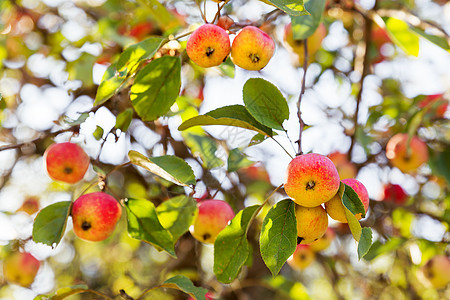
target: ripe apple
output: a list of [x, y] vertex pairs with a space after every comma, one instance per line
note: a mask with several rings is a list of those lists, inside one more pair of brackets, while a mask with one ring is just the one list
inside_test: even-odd
[[315, 207], [331, 199], [338, 191], [340, 184], [339, 174], [335, 166], [331, 160], [325, 156], [313, 153], [296, 156], [289, 164], [287, 170], [287, 178], [284, 187], [286, 194], [294, 200], [298, 204], [305, 207]]
[[308, 267], [315, 259], [315, 254], [314, 252], [309, 245], [298, 244], [293, 254], [288, 258], [287, 263], [294, 269], [298, 270], [302, 270]]
[[427, 146], [421, 139], [414, 135], [409, 142], [408, 139], [408, 134], [404, 133], [398, 133], [391, 138], [388, 142], [386, 146], [386, 156], [390, 161], [393, 166], [398, 168], [403, 172], [413, 172], [423, 164], [428, 161], [428, 151]]
[[146, 36], [150, 35], [154, 29], [154, 27], [153, 23], [148, 21], [144, 21], [136, 24], [132, 26], [129, 32], [129, 35], [134, 37], [139, 41], [143, 40]]
[[450, 257], [443, 255], [437, 255], [429, 260], [422, 268], [423, 273], [428, 280], [434, 288], [438, 289], [445, 288], [450, 282]]
[[3, 273], [4, 277], [8, 282], [19, 285], [23, 287], [28, 287], [32, 284], [39, 269], [40, 265], [40, 261], [33, 256], [29, 253], [23, 252], [14, 252], [5, 258], [3, 262]]
[[270, 183], [270, 179], [269, 175], [267, 171], [264, 167], [263, 165], [255, 164], [253, 164], [253, 165], [239, 169], [238, 174], [242, 175], [245, 179], [249, 179], [252, 181], [262, 181]]
[[75, 183], [82, 180], [89, 166], [90, 160], [89, 156], [86, 153], [79, 145], [69, 142], [65, 142], [63, 143], [56, 143], [49, 146], [44, 153], [44, 160], [48, 174], [53, 180], [69, 183]]
[[317, 252], [327, 249], [335, 238], [336, 235], [333, 229], [334, 228], [328, 227], [325, 233], [322, 237], [315, 241], [310, 244], [309, 245], [312, 251]]
[[104, 240], [110, 236], [114, 230], [116, 223], [120, 219], [122, 211], [121, 207], [117, 201], [111, 196], [103, 192], [96, 192], [92, 193], [86, 194], [78, 198], [73, 204], [72, 211], [73, 229], [75, 234], [81, 239], [89, 241], [100, 241]]
[[[338, 194], [336, 194], [331, 200], [325, 203], [325, 207], [326, 211], [331, 218], [337, 221], [344, 223], [348, 223], [346, 216], [344, 207]], [[355, 179], [351, 178], [342, 180], [342, 182], [353, 188], [353, 189], [359, 197], [362, 202], [364, 206], [365, 212], [367, 213], [369, 205], [369, 198], [367, 190], [363, 184], [359, 181]], [[354, 215], [359, 220], [361, 219], [362, 215], [361, 213]]]
[[322, 206], [312, 207], [312, 208], [296, 205], [295, 213], [297, 222], [297, 227], [298, 243], [305, 244], [309, 244], [317, 240], [322, 237], [325, 233], [327, 229], [328, 225], [328, 218], [327, 214], [325, 210]]
[[348, 159], [347, 154], [346, 154], [339, 152], [333, 152], [327, 156], [335, 165], [338, 171], [339, 176], [341, 180], [343, 179], [352, 178], [356, 177], [357, 173], [357, 169], [355, 165], [351, 163]]
[[398, 205], [403, 205], [407, 200], [408, 199], [408, 195], [401, 186], [397, 184], [392, 184], [390, 183], [384, 186], [383, 195], [383, 201], [390, 202], [394, 203]]
[[262, 69], [267, 65], [274, 53], [275, 47], [275, 43], [269, 35], [260, 29], [254, 26], [246, 26], [236, 36], [233, 41], [231, 49], [231, 57], [233, 62], [238, 66], [244, 69], [257, 71]]
[[194, 238], [201, 242], [211, 244], [215, 242], [217, 236], [228, 224], [230, 220], [232, 220], [235, 215], [231, 207], [226, 201], [210, 199], [209, 200], [205, 200], [198, 203], [198, 213], [195, 218], [193, 224], [190, 228], [190, 232]]
[[230, 41], [227, 32], [222, 28], [213, 24], [204, 24], [194, 31], [187, 41], [186, 51], [190, 59], [198, 65], [205, 68], [220, 65], [226, 58], [230, 52]]
[[[315, 53], [321, 48], [322, 41], [326, 37], [327, 33], [327, 29], [323, 23], [321, 23], [316, 30], [307, 40], [307, 47], [309, 59], [309, 62], [313, 62]], [[292, 51], [298, 55], [300, 64], [303, 64], [304, 58], [304, 44], [303, 40], [294, 40], [293, 35], [292, 26], [291, 22], [285, 26], [284, 35], [284, 39], [289, 46], [290, 46]]]
[[418, 102], [418, 107], [422, 109], [426, 109], [427, 111], [434, 112], [435, 117], [438, 118], [444, 118], [444, 116], [447, 110], [449, 104], [447, 100], [443, 99], [443, 94], [436, 94], [434, 95], [429, 95], [425, 97], [425, 98]]
[[39, 203], [39, 198], [35, 196], [30, 196], [26, 198], [26, 199], [18, 210], [18, 211], [22, 211], [30, 215], [31, 215], [37, 212], [39, 209], [40, 204]]

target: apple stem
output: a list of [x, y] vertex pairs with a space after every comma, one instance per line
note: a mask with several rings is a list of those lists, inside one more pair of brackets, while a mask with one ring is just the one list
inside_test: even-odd
[[298, 141], [295, 143], [298, 143], [298, 151], [296, 155], [301, 155], [303, 154], [302, 149], [302, 144], [301, 142], [302, 138], [302, 134], [305, 124], [301, 116], [301, 111], [300, 107], [303, 96], [305, 92], [306, 86], [306, 76], [308, 68], [308, 58], [307, 39], [303, 39], [304, 49], [304, 57], [303, 66], [304, 72], [301, 85], [301, 89], [298, 100], [297, 105], [297, 114], [299, 121], [300, 126], [299, 135]]

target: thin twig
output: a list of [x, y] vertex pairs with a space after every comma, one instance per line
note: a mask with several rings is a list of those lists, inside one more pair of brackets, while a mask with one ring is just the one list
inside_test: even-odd
[[306, 78], [308, 67], [308, 53], [307, 44], [307, 40], [306, 38], [303, 42], [304, 46], [304, 57], [303, 66], [304, 72], [301, 85], [301, 89], [298, 100], [297, 105], [297, 114], [299, 121], [300, 126], [298, 143], [298, 149], [297, 156], [303, 154], [302, 149], [302, 135], [304, 128], [305, 124], [301, 116], [301, 111], [300, 107], [303, 96], [305, 92], [306, 86]]

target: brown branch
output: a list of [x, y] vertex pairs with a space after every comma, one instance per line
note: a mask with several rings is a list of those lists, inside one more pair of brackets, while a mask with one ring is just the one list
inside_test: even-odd
[[305, 124], [301, 116], [301, 111], [300, 107], [303, 96], [305, 92], [306, 84], [306, 78], [308, 67], [308, 53], [307, 44], [307, 40], [306, 38], [303, 42], [304, 46], [304, 57], [303, 66], [304, 72], [301, 85], [301, 89], [298, 100], [297, 105], [297, 114], [299, 121], [300, 126], [299, 135], [298, 142], [297, 140], [298, 145], [298, 149], [297, 156], [303, 154], [302, 149], [302, 135], [304, 128]]

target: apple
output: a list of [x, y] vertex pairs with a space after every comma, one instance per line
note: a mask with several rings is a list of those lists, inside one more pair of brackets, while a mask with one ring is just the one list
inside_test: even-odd
[[391, 138], [388, 142], [386, 146], [386, 156], [390, 161], [393, 166], [398, 168], [403, 172], [414, 172], [423, 164], [428, 161], [428, 152], [427, 145], [421, 139], [414, 135], [409, 141], [408, 134], [404, 133], [398, 133]]
[[339, 175], [335, 166], [331, 160], [325, 156], [313, 153], [296, 156], [289, 164], [287, 170], [287, 178], [284, 187], [286, 194], [294, 200], [298, 204], [305, 207], [315, 207], [331, 199], [336, 194], [339, 189], [340, 183]]
[[117, 222], [120, 219], [122, 211], [121, 207], [115, 198], [103, 192], [95, 192], [93, 193], [85, 194], [74, 201], [71, 214], [72, 216], [74, 233], [80, 238], [87, 241], [102, 241], [109, 237], [113, 232]]
[[394, 203], [398, 205], [404, 205], [408, 198], [408, 195], [401, 186], [397, 184], [393, 184], [389, 183], [389, 184], [385, 185], [383, 191], [383, 201], [390, 202]]
[[254, 26], [247, 26], [241, 29], [233, 41], [231, 49], [231, 57], [233, 62], [238, 66], [244, 69], [257, 71], [265, 67], [273, 56], [275, 48], [275, 43], [269, 35], [260, 29]]
[[34, 214], [35, 213], [39, 210], [40, 205], [39, 202], [39, 198], [34, 196], [30, 196], [26, 198], [26, 199], [18, 210], [18, 211], [22, 211], [30, 215]]
[[225, 30], [228, 30], [234, 23], [233, 19], [232, 19], [228, 16], [227, 15], [223, 15], [218, 18], [217, 25]]
[[29, 253], [23, 252], [13, 252], [4, 259], [3, 264], [3, 275], [6, 280], [10, 283], [16, 284], [24, 287], [28, 287], [32, 284], [39, 269], [40, 265], [40, 261], [33, 256]]
[[147, 36], [151, 34], [154, 29], [154, 27], [153, 23], [148, 21], [144, 21], [136, 24], [132, 26], [129, 32], [129, 35], [136, 38], [136, 39], [140, 41], [144, 39]]
[[186, 49], [189, 58], [198, 65], [205, 68], [220, 65], [226, 58], [230, 52], [230, 41], [227, 32], [222, 28], [213, 24], [204, 24], [195, 30], [188, 39]]
[[348, 159], [347, 154], [346, 154], [339, 152], [333, 152], [327, 156], [335, 165], [338, 171], [339, 176], [341, 180], [343, 179], [352, 178], [356, 177], [357, 173], [357, 169], [355, 165], [351, 163]]
[[309, 245], [312, 251], [317, 252], [327, 249], [331, 244], [334, 239], [335, 239], [336, 235], [333, 229], [334, 228], [328, 227], [325, 233], [322, 237], [315, 241], [310, 244]]
[[267, 171], [264, 167], [263, 165], [255, 164], [253, 164], [253, 165], [239, 169], [237, 173], [252, 181], [262, 181], [270, 183], [270, 179], [269, 175]]
[[425, 276], [434, 288], [438, 289], [445, 288], [450, 282], [450, 257], [443, 255], [437, 255], [432, 258], [422, 267], [422, 271]]
[[[322, 40], [326, 37], [327, 33], [327, 29], [323, 23], [321, 23], [316, 30], [311, 36], [307, 38], [307, 47], [309, 59], [309, 62], [313, 62], [315, 53], [321, 48]], [[293, 35], [292, 26], [291, 22], [285, 26], [284, 35], [284, 39], [290, 47], [292, 51], [298, 55], [300, 64], [303, 64], [304, 58], [304, 44], [303, 40], [294, 40]]]
[[325, 210], [322, 206], [312, 207], [305, 207], [298, 205], [296, 205], [295, 213], [297, 222], [297, 226], [298, 244], [309, 244], [317, 240], [322, 237], [325, 233], [328, 227], [328, 218], [327, 214]]
[[[337, 221], [344, 223], [348, 223], [346, 216], [344, 207], [338, 194], [336, 194], [331, 200], [325, 203], [325, 207], [326, 211], [331, 218]], [[363, 184], [359, 181], [355, 179], [351, 178], [349, 179], [345, 179], [341, 181], [346, 184], [352, 188], [356, 193], [362, 202], [364, 206], [365, 212], [367, 213], [369, 205], [369, 201], [370, 201], [367, 190]], [[354, 215], [359, 221], [362, 217], [362, 214], [361, 213]]]
[[44, 153], [44, 160], [48, 175], [54, 180], [60, 181], [73, 184], [82, 180], [89, 166], [90, 160], [89, 156], [86, 153], [79, 145], [69, 142], [65, 142], [61, 143], [56, 143], [49, 146]]
[[235, 215], [233, 210], [227, 202], [221, 200], [210, 199], [204, 200], [198, 203], [198, 213], [194, 219], [194, 223], [190, 228], [190, 232], [194, 238], [203, 243], [212, 244], [215, 242], [217, 236], [228, 224], [230, 220], [232, 220]]
[[443, 94], [436, 94], [434, 95], [429, 95], [425, 97], [425, 98], [418, 102], [418, 107], [434, 113], [435, 117], [440, 118], [444, 118], [446, 112], [449, 104], [447, 100], [443, 99]]
[[374, 25], [371, 34], [372, 43], [374, 46], [377, 52], [376, 56], [372, 59], [374, 63], [379, 63], [385, 60], [386, 58], [381, 51], [382, 46], [387, 43], [391, 43], [391, 40], [385, 28], [382, 28], [377, 25]]
[[288, 258], [287, 263], [294, 269], [298, 270], [302, 270], [308, 267], [315, 259], [315, 253], [314, 253], [309, 245], [298, 244], [293, 254]]

